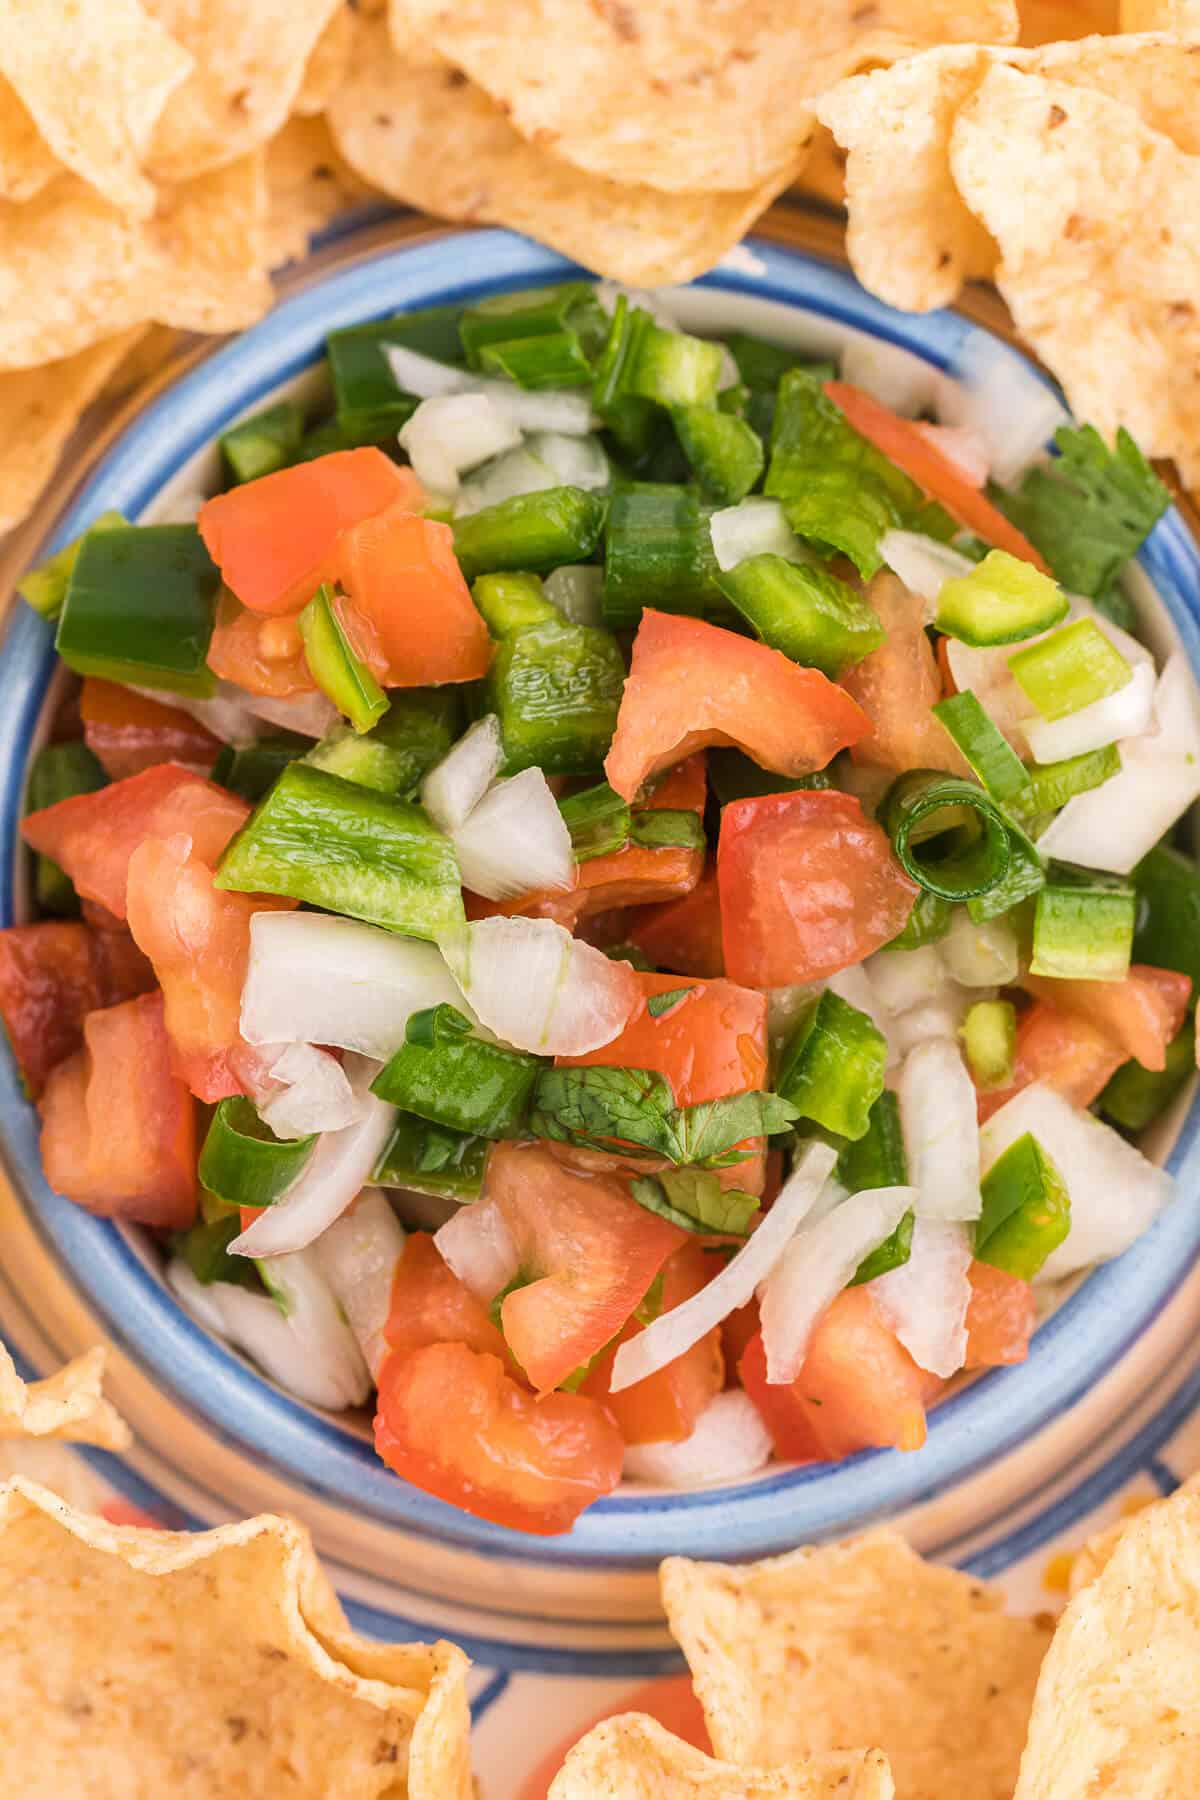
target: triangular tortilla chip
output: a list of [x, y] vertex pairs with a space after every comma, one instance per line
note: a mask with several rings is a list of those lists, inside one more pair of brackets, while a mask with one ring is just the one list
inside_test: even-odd
[[716, 1761], [674, 1735], [647, 1715], [627, 1714], [603, 1721], [574, 1746], [551, 1786], [546, 1800], [892, 1800], [895, 1791], [885, 1756], [874, 1750], [840, 1752], [810, 1757], [775, 1770], [753, 1769]]
[[28, 1384], [21, 1379], [6, 1348], [0, 1342], [0, 1439], [49, 1438], [93, 1444], [115, 1452], [129, 1448], [133, 1438], [127, 1425], [101, 1391], [108, 1351], [101, 1345], [72, 1360], [52, 1376]]
[[378, 194], [359, 178], [337, 149], [324, 118], [294, 116], [266, 148], [266, 174], [268, 195], [267, 258], [272, 267], [306, 255], [312, 236], [349, 208], [362, 205]]
[[[1073, 1557], [1069, 1578], [1069, 1592], [1073, 1598], [1103, 1571], [1125, 1533], [1142, 1511], [1169, 1505], [1171, 1500], [1151, 1501], [1149, 1506], [1120, 1519], [1110, 1526], [1090, 1537]], [[1176, 1492], [1191, 1494], [1200, 1492], [1200, 1475], [1196, 1475]]]
[[306, 117], [324, 112], [346, 73], [353, 40], [354, 15], [349, 5], [344, 1], [332, 15], [308, 58], [301, 85], [293, 103], [293, 112]]

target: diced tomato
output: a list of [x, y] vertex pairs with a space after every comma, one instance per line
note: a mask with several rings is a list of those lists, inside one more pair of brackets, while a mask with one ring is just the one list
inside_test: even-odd
[[1182, 1026], [1192, 986], [1191, 977], [1175, 971], [1135, 963], [1121, 981], [1066, 980], [1029, 976], [1024, 984], [1030, 992], [1062, 1011], [1089, 1021], [1129, 1058], [1133, 1058], [1150, 1071], [1164, 1070], [1166, 1048]]
[[257, 911], [293, 909], [295, 900], [217, 890], [210, 867], [192, 854], [186, 834], [145, 839], [129, 859], [127, 894], [128, 921], [133, 937], [150, 960], [164, 993], [166, 1027], [172, 1046], [173, 1067], [197, 1098], [210, 1102], [254, 1090], [261, 1056], [242, 1039], [239, 1018], [250, 948], [250, 920]]
[[865, 817], [859, 800], [840, 791], [802, 791], [738, 800], [723, 808], [718, 855], [718, 874], [726, 971], [733, 980], [754, 987], [784, 986], [820, 979], [857, 962], [895, 937], [905, 926], [918, 890], [901, 869], [883, 829]]
[[660, 967], [703, 978], [714, 978], [725, 974], [719, 890], [715, 858], [711, 860], [691, 892], [678, 899], [640, 911], [629, 928], [630, 940]]
[[88, 1014], [146, 992], [154, 986], [154, 973], [125, 931], [101, 933], [78, 921], [51, 921], [0, 930], [0, 1013], [28, 1093], [36, 1098], [52, 1068], [82, 1047], [84, 1022]]
[[389, 1467], [417, 1487], [475, 1515], [508, 1527], [547, 1536], [568, 1530], [585, 1507], [617, 1485], [622, 1472], [623, 1444], [619, 1431], [600, 1404], [581, 1394], [553, 1393], [539, 1400], [506, 1374], [498, 1357], [478, 1354], [460, 1343], [438, 1343], [407, 1353], [392, 1352], [380, 1373], [375, 1432], [376, 1450]]
[[263, 616], [246, 608], [227, 590], [222, 592], [206, 662], [215, 675], [258, 697], [283, 698], [316, 691], [298, 627], [298, 612]]
[[966, 1317], [968, 1340], [965, 1367], [971, 1369], [1020, 1363], [1025, 1360], [1036, 1321], [1036, 1307], [1032, 1285], [1016, 1276], [977, 1260], [972, 1262], [969, 1273], [971, 1296]]
[[756, 1297], [725, 1317], [720, 1326], [726, 1374], [726, 1386], [734, 1386], [740, 1383], [739, 1366], [751, 1340], [762, 1330], [758, 1303]]
[[337, 579], [340, 533], [397, 503], [419, 512], [425, 500], [412, 470], [394, 465], [377, 447], [334, 452], [236, 486], [202, 505], [196, 522], [206, 546], [229, 588], [243, 604], [259, 614], [293, 613], [306, 604], [323, 582]]
[[1035, 1081], [1041, 1081], [1075, 1105], [1086, 1109], [1095, 1099], [1127, 1056], [1100, 1027], [1080, 1013], [1068, 1013], [1048, 1000], [1036, 1000], [1018, 1018], [1012, 1083], [1004, 1089], [980, 1091], [978, 1099], [979, 1120], [982, 1124], [1018, 1092]]
[[197, 1199], [195, 1105], [185, 1086], [172, 1073], [161, 996], [154, 992], [90, 1014], [84, 1025], [84, 1046], [52, 1071], [39, 1105], [42, 1118], [41, 1154], [47, 1181], [60, 1193], [100, 1216], [121, 1218], [165, 1229], [185, 1229], [194, 1219]]
[[130, 856], [147, 837], [169, 837], [181, 832], [192, 839], [192, 854], [211, 868], [252, 809], [240, 797], [174, 764], [162, 764], [91, 794], [78, 795], [27, 816], [21, 832], [32, 849], [51, 856], [67, 873], [82, 897], [97, 901], [120, 921], [126, 918], [126, 886]]
[[752, 1340], [739, 1365], [743, 1383], [771, 1431], [779, 1455], [798, 1460], [838, 1460], [867, 1447], [921, 1448], [926, 1438], [925, 1406], [942, 1384], [920, 1369], [882, 1319], [865, 1287], [851, 1287], [840, 1292], [815, 1329], [802, 1368], [792, 1384], [772, 1386], [766, 1382], [766, 1366], [761, 1334]]
[[507, 1360], [508, 1351], [502, 1334], [484, 1306], [446, 1265], [429, 1233], [409, 1232], [392, 1284], [390, 1312], [385, 1329], [385, 1338], [394, 1351], [405, 1353], [434, 1343], [451, 1342], [465, 1345], [470, 1350]]
[[148, 698], [118, 684], [90, 676], [83, 681], [80, 705], [86, 743], [111, 778], [118, 781], [158, 764], [173, 762], [206, 774], [222, 748], [219, 740], [182, 710]]
[[871, 583], [866, 596], [888, 634], [881, 646], [846, 671], [842, 682], [870, 719], [872, 729], [852, 749], [853, 760], [902, 772], [915, 768], [933, 768], [966, 775], [971, 773], [956, 744], [930, 710], [943, 696], [943, 686], [936, 659], [924, 627], [923, 602], [888, 571], [882, 571]]
[[[720, 1327], [716, 1327], [666, 1367], [614, 1395], [608, 1391], [617, 1345], [645, 1329], [633, 1318], [623, 1328], [616, 1343], [593, 1366], [579, 1390], [603, 1402], [616, 1421], [625, 1443], [678, 1442], [689, 1436], [702, 1409], [721, 1391], [724, 1381], [724, 1360]], [[677, 1249], [662, 1268], [662, 1312], [669, 1311], [700, 1291], [720, 1266], [695, 1240]]]
[[[686, 1107], [765, 1086], [767, 1070], [767, 1011], [765, 995], [723, 979], [708, 981], [653, 972], [633, 971], [643, 999], [619, 1035], [608, 1044], [582, 1055], [557, 1057], [558, 1067], [611, 1066], [656, 1070], [670, 1082], [677, 1104]], [[686, 996], [655, 1018], [647, 1007], [652, 998], [681, 990]]]
[[914, 423], [899, 416], [861, 390], [839, 380], [824, 383], [825, 391], [855, 429], [965, 527], [991, 545], [1031, 563], [1048, 575], [1051, 571], [1042, 556], [1014, 525], [982, 494]]
[[632, 662], [605, 771], [612, 788], [631, 801], [650, 778], [705, 745], [737, 745], [764, 767], [792, 777], [823, 768], [839, 750], [858, 740], [870, 728], [868, 719], [845, 691], [815, 669], [802, 667], [764, 644], [692, 617], [645, 610], [633, 645]]
[[[404, 500], [350, 527], [342, 538], [338, 556], [340, 578], [353, 603], [344, 616], [358, 647], [385, 686], [401, 687], [469, 681], [484, 677], [491, 662], [492, 645], [485, 623], [474, 604], [454, 551], [451, 527], [417, 515]], [[351, 624], [352, 617], [362, 625], [365, 637]]]
[[501, 1306], [501, 1325], [506, 1342], [534, 1387], [542, 1393], [554, 1388], [603, 1349], [633, 1313], [668, 1256], [685, 1240], [684, 1232], [636, 1204], [623, 1183], [611, 1177], [576, 1173], [541, 1146], [501, 1143], [491, 1152], [484, 1198], [472, 1204], [471, 1217], [482, 1234], [494, 1232], [497, 1212], [517, 1250], [520, 1285], [507, 1294]]

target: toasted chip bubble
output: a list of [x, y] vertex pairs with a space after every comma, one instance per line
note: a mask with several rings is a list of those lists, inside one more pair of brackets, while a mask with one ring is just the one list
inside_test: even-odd
[[[1137, 1513], [1123, 1517], [1091, 1537], [1073, 1557], [1069, 1579], [1069, 1592], [1072, 1597], [1080, 1592], [1103, 1571], [1124, 1534], [1130, 1527], [1134, 1517], [1140, 1517], [1143, 1510], [1149, 1510], [1170, 1504], [1168, 1500], [1154, 1500], [1145, 1508], [1139, 1508]], [[1196, 1475], [1177, 1491], [1186, 1494], [1200, 1494], [1200, 1475]]]
[[879, 1531], [841, 1545], [809, 1549], [738, 1568], [671, 1558], [661, 1566], [662, 1595], [672, 1631], [687, 1657], [716, 1754], [732, 1762], [774, 1767], [808, 1754], [868, 1743], [882, 1749], [890, 1764], [899, 1800], [942, 1800], [951, 1795], [981, 1800], [1006, 1800], [1015, 1781], [1038, 1670], [1049, 1638], [1049, 1622], [1005, 1616], [999, 1596], [954, 1570], [925, 1563], [893, 1532]]
[[331, 16], [308, 58], [301, 84], [293, 103], [293, 111], [305, 117], [316, 115], [325, 110], [347, 72], [353, 39], [354, 16], [349, 6], [343, 3]]
[[302, 87], [309, 58], [342, 0], [161, 0], [146, 0], [151, 12], [194, 58], [194, 72], [174, 96], [159, 121], [150, 144], [147, 166], [155, 179], [175, 183], [230, 162], [263, 144], [284, 124]]
[[342, 214], [377, 197], [376, 191], [358, 177], [336, 148], [324, 118], [294, 116], [266, 148], [266, 172], [268, 195], [268, 261], [272, 267], [305, 256], [313, 236]]
[[1001, 248], [997, 282], [1024, 337], [1056, 374], [1076, 415], [1092, 422], [1108, 438], [1125, 425], [1148, 456], [1175, 456], [1185, 483], [1200, 477], [1200, 161], [1142, 122], [1133, 108], [1102, 94], [997, 65], [955, 121], [950, 162], [959, 189]]
[[1129, 1521], [1101, 1569], [1067, 1607], [1042, 1669], [1014, 1800], [1176, 1800], [1200, 1791], [1200, 1493], [1181, 1491], [1168, 1501], [1148, 1508]]
[[[139, 339], [142, 330], [137, 327], [67, 358], [30, 370], [0, 371], [0, 418], [5, 426], [0, 436], [0, 533], [9, 530], [28, 515], [52, 475], [62, 451], [83, 414]], [[5, 1405], [3, 1400], [4, 1380], [0, 1375], [0, 1436]]]
[[521, 135], [594, 176], [671, 191], [743, 191], [784, 176], [806, 149], [813, 125], [812, 100], [841, 76], [933, 44], [954, 41], [1012, 42], [1018, 31], [1012, 0], [880, 0], [866, 8], [851, 0], [812, 0], [800, 9], [790, 0], [659, 0], [653, 7], [616, 0], [392, 0], [391, 14], [398, 48], [423, 38], [500, 103]]
[[551, 1786], [546, 1800], [892, 1800], [895, 1790], [885, 1756], [874, 1750], [841, 1752], [805, 1758], [775, 1770], [757, 1769], [715, 1761], [647, 1716], [633, 1713], [603, 1721], [574, 1746]]
[[115, 1451], [128, 1449], [133, 1439], [127, 1425], [101, 1391], [108, 1351], [101, 1345], [75, 1358], [50, 1377], [29, 1383], [22, 1380], [6, 1348], [0, 1342], [0, 1439], [49, 1438], [90, 1444]]
[[451, 1645], [382, 1645], [352, 1633], [301, 1526], [270, 1514], [194, 1535], [117, 1526], [78, 1511], [21, 1477], [0, 1488], [0, 1790], [34, 1800], [56, 1800], [83, 1790], [98, 1797], [130, 1794], [133, 1769], [138, 1792], [201, 1800], [223, 1793], [319, 1800], [471, 1800], [464, 1655]]

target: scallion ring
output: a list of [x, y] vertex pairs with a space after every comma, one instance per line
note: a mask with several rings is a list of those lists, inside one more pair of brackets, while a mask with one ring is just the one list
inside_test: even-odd
[[240, 1207], [260, 1207], [272, 1204], [286, 1193], [307, 1165], [317, 1141], [317, 1133], [295, 1140], [281, 1140], [270, 1131], [247, 1099], [239, 1096], [222, 1100], [217, 1106], [200, 1156], [198, 1172], [201, 1185], [222, 1200]]
[[913, 770], [900, 777], [887, 792], [879, 816], [903, 868], [924, 890], [946, 900], [961, 901], [987, 893], [1005, 878], [1012, 856], [1009, 825], [998, 807], [978, 784], [934, 770]]

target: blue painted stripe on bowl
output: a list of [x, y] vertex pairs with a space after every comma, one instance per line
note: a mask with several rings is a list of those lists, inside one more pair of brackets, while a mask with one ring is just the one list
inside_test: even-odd
[[[1200, 1221], [1177, 1206], [1124, 1258], [1093, 1276], [1038, 1334], [1026, 1365], [991, 1374], [934, 1411], [926, 1450], [916, 1459], [872, 1451], [831, 1469], [779, 1469], [758, 1481], [700, 1494], [620, 1494], [593, 1507], [568, 1538], [535, 1543], [463, 1515], [393, 1480], [361, 1439], [278, 1393], [183, 1316], [115, 1229], [51, 1194], [41, 1177], [30, 1110], [21, 1100], [10, 1059], [0, 1073], [0, 1111], [9, 1159], [49, 1238], [119, 1340], [219, 1435], [313, 1492], [484, 1555], [572, 1568], [640, 1567], [673, 1550], [746, 1557], [862, 1524], [920, 1501], [989, 1462], [1067, 1408], [1121, 1355], [1172, 1291], [1200, 1249]], [[270, 319], [219, 351], [146, 410], [126, 431], [55, 530], [52, 548], [70, 539], [107, 506], [139, 513], [159, 486], [235, 414], [315, 359], [329, 330], [407, 306], [556, 279], [576, 266], [507, 232], [487, 231], [377, 253], [284, 303]], [[860, 327], [952, 371], [979, 329], [953, 314], [898, 316], [864, 293], [844, 270], [758, 240], [750, 241], [766, 272], [760, 277], [718, 269], [702, 285], [784, 302]], [[5, 769], [0, 871], [7, 920], [11, 920], [14, 838], [28, 735], [53, 659], [44, 625], [22, 607], [12, 621], [0, 657], [9, 692], [21, 692], [22, 703], [0, 722], [0, 765]], [[1180, 519], [1169, 515], [1157, 529], [1141, 559], [1167, 602], [1193, 661], [1200, 663], [1200, 562]], [[1195, 1172], [1199, 1121], [1193, 1113], [1171, 1161], [1176, 1171]]]

